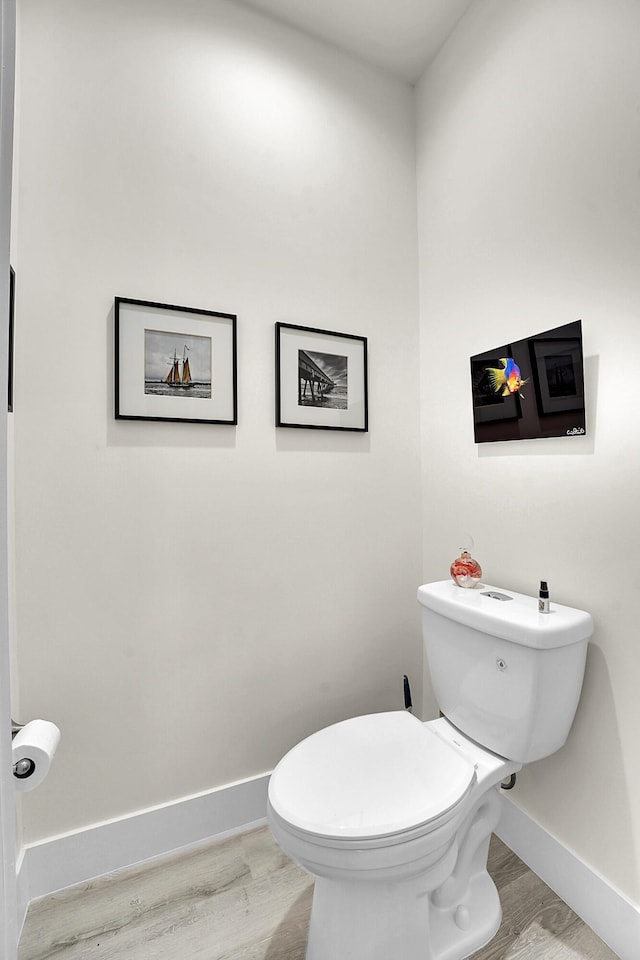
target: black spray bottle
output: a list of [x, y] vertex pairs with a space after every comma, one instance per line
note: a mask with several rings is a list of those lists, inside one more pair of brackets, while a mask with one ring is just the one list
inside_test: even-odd
[[540, 581], [538, 612], [547, 614], [550, 612], [549, 591], [547, 581]]

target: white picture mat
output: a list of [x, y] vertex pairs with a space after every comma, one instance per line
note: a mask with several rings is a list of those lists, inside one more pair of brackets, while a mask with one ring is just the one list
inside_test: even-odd
[[[197, 420], [213, 420], [234, 421], [233, 351], [233, 322], [229, 317], [206, 316], [163, 307], [128, 303], [119, 301], [119, 412], [121, 416]], [[145, 329], [171, 333], [211, 338], [212, 395], [210, 399], [184, 396], [168, 397], [145, 394]]]
[[[363, 340], [281, 326], [279, 330], [280, 360], [280, 419], [283, 424], [294, 424], [314, 426], [365, 428], [365, 346]], [[339, 410], [298, 404], [299, 391], [298, 353], [300, 349], [307, 352], [333, 354], [347, 358], [347, 410]]]

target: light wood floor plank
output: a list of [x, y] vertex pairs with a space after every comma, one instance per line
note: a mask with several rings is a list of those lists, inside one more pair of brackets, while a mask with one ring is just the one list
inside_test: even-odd
[[[207, 845], [74, 887], [31, 904], [19, 950], [19, 960], [160, 960], [304, 960], [308, 922], [313, 889], [311, 878], [287, 859], [266, 827], [220, 842]], [[473, 960], [616, 960], [615, 955], [495, 836], [490, 847], [489, 868], [499, 889], [503, 908], [503, 923], [495, 939], [473, 956]]]

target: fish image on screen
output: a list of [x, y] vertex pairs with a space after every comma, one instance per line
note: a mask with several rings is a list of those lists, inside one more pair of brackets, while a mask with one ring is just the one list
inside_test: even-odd
[[472, 389], [474, 435], [476, 443], [565, 436], [584, 436], [586, 432], [584, 392], [584, 372], [581, 319], [525, 339], [496, 347], [470, 358]]

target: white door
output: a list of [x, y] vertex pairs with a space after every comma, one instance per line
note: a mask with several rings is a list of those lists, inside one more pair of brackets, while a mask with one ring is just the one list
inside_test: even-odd
[[11, 758], [10, 648], [9, 639], [8, 592], [7, 482], [7, 396], [9, 289], [9, 263], [12, 153], [13, 149], [13, 107], [15, 76], [15, 0], [0, 0], [0, 305], [0, 926], [0, 956], [6, 960], [17, 960], [16, 837], [15, 802]]

